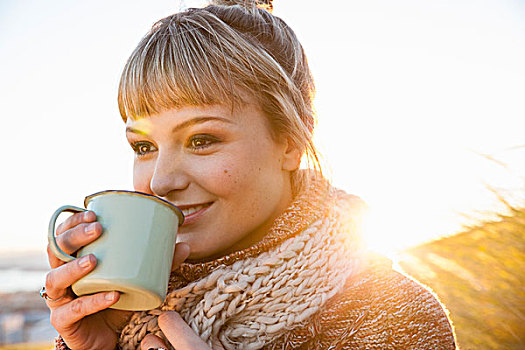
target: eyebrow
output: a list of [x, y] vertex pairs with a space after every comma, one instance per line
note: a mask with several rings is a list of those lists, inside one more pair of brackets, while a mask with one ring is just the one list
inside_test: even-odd
[[213, 116], [205, 116], [201, 117], [197, 117], [186, 121], [177, 125], [172, 129], [172, 133], [175, 133], [183, 129], [197, 124], [201, 124], [210, 121], [221, 121], [226, 123], [233, 124], [234, 123], [230, 120], [225, 118]]
[[[201, 124], [210, 121], [221, 121], [226, 123], [233, 124], [231, 120], [225, 118], [213, 116], [201, 116], [203, 117], [198, 117], [190, 119], [177, 125], [172, 129], [172, 133], [175, 133], [183, 129], [197, 124]], [[145, 131], [128, 126], [126, 128], [126, 132], [130, 132], [139, 134], [144, 135], [148, 135]]]

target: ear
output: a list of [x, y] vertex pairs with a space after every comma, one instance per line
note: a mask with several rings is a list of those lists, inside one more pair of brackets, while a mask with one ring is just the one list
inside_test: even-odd
[[284, 140], [284, 151], [282, 161], [282, 170], [290, 171], [294, 171], [300, 167], [301, 157], [302, 157], [302, 153], [294, 142], [291, 141], [289, 137]]

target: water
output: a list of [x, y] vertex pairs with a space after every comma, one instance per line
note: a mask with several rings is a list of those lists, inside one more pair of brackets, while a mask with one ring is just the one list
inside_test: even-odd
[[20, 292], [34, 291], [38, 292], [45, 282], [45, 276], [49, 269], [47, 258], [44, 248], [40, 251], [23, 251], [19, 252], [13, 251], [0, 251], [0, 294]]
[[49, 311], [38, 294], [39, 290], [43, 286], [48, 269], [45, 254], [40, 252], [34, 253], [17, 253], [5, 252], [0, 252], [0, 308], [0, 348], [5, 344], [28, 343], [51, 343], [57, 333], [49, 322]]
[[27, 270], [15, 268], [10, 269], [0, 269], [0, 282], [0, 294], [27, 291], [33, 291], [38, 292], [44, 284], [47, 271], [43, 270]]

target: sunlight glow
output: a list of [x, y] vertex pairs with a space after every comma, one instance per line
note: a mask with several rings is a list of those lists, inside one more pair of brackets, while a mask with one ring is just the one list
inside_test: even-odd
[[[401, 0], [347, 1], [332, 2], [275, 0], [274, 13], [288, 22], [304, 45], [317, 85], [316, 105], [319, 122], [315, 137], [324, 160], [325, 170], [335, 185], [363, 198], [370, 208], [367, 240], [374, 249], [390, 254], [404, 247], [457, 232], [472, 219], [501, 208], [501, 204], [486, 185], [508, 192], [523, 193], [524, 155], [523, 146], [525, 79], [525, 5], [512, 0], [445, 2]], [[0, 93], [5, 122], [4, 144], [13, 146], [3, 156], [4, 171], [0, 172], [4, 198], [0, 209], [5, 220], [0, 233], [0, 250], [27, 249], [42, 250], [46, 243], [45, 230], [49, 216], [60, 204], [80, 205], [85, 195], [107, 189], [131, 189], [133, 153], [126, 142], [116, 100], [120, 72], [130, 52], [153, 23], [177, 9], [173, 1], [161, 0], [148, 3], [94, 0], [89, 2], [38, 1], [20, 2], [9, 0], [1, 5], [0, 51], [4, 63], [0, 68]], [[485, 155], [504, 162], [506, 168], [480, 155]]]

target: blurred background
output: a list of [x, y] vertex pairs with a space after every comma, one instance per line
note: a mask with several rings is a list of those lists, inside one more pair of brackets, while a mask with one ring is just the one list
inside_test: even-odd
[[[366, 236], [371, 248], [392, 258], [398, 267], [430, 286], [448, 307], [463, 349], [521, 349], [525, 347], [524, 233], [525, 181], [525, 3], [520, 0], [404, 0], [336, 1], [274, 0], [275, 13], [293, 27], [305, 47], [317, 85], [318, 128], [315, 135], [327, 173], [336, 185], [363, 198], [370, 207]], [[2, 136], [6, 152], [2, 155], [0, 181], [2, 187], [0, 239], [0, 349], [48, 349], [55, 332], [49, 324], [47, 311], [38, 294], [48, 267], [45, 252], [48, 219], [55, 209], [64, 204], [82, 205], [84, 196], [104, 189], [131, 189], [132, 151], [127, 145], [116, 102], [119, 75], [129, 54], [155, 21], [183, 7], [200, 6], [202, 1], [128, 1], [4, 0], [0, 1], [0, 99]]]

